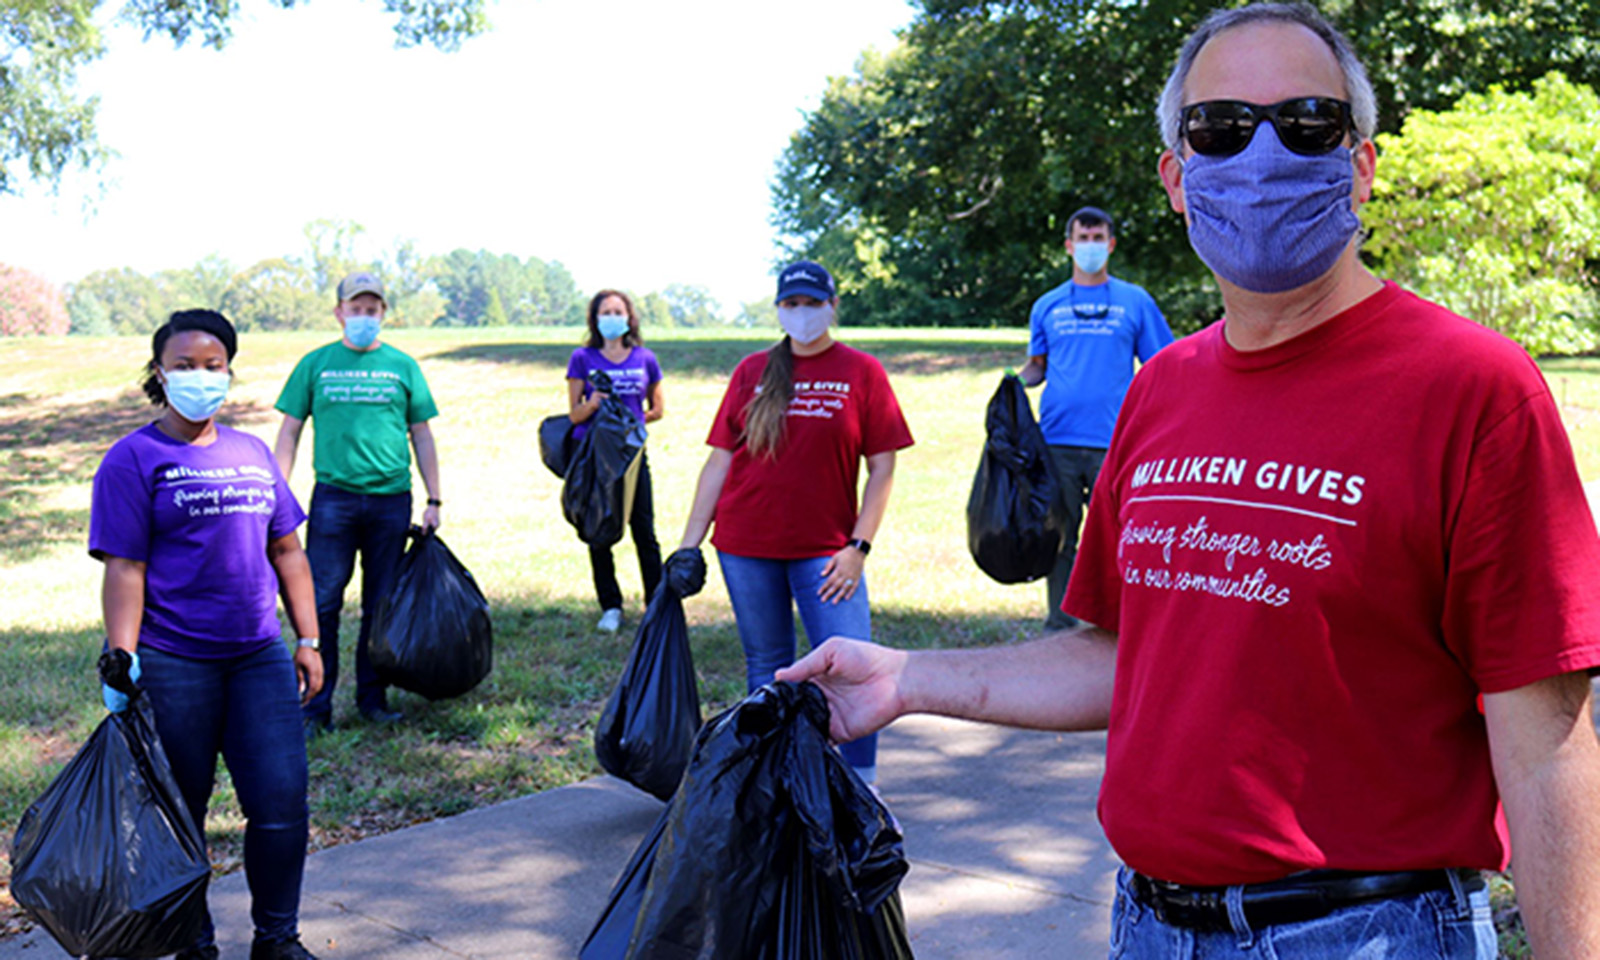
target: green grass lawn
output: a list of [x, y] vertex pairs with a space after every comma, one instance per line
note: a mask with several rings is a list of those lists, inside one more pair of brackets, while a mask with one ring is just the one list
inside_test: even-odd
[[[543, 416], [566, 409], [565, 367], [575, 330], [393, 331], [389, 339], [421, 360], [442, 412], [433, 427], [441, 449], [445, 507], [442, 536], [479, 579], [492, 604], [496, 634], [495, 671], [479, 688], [460, 700], [433, 703], [399, 692], [392, 701], [410, 720], [399, 729], [376, 729], [356, 719], [347, 688], [336, 699], [337, 732], [311, 745], [314, 844], [324, 845], [564, 784], [598, 773], [589, 744], [595, 719], [626, 654], [632, 631], [608, 638], [592, 632], [598, 614], [585, 550], [560, 515], [559, 483], [538, 461], [535, 427]], [[9, 692], [0, 702], [0, 833], [9, 839], [22, 812], [102, 716], [93, 665], [100, 643], [100, 566], [85, 553], [90, 479], [106, 446], [153, 415], [135, 386], [148, 341], [131, 337], [0, 341], [0, 576], [0, 668]], [[891, 509], [869, 564], [879, 639], [906, 647], [1000, 643], [1028, 636], [1043, 611], [1043, 585], [1006, 588], [985, 579], [966, 555], [963, 510], [981, 439], [983, 408], [1003, 368], [1019, 364], [1025, 343], [1021, 331], [850, 331], [845, 339], [880, 356], [892, 375], [918, 444], [901, 457]], [[729, 373], [740, 357], [772, 342], [765, 333], [687, 332], [651, 340], [666, 374], [666, 418], [652, 426], [650, 445], [659, 536], [667, 552], [676, 547], [705, 450], [704, 437]], [[244, 335], [235, 367], [237, 380], [221, 419], [271, 442], [280, 420], [272, 405], [295, 360], [331, 334]], [[687, 603], [697, 664], [708, 712], [743, 695], [743, 662], [721, 578], [713, 572], [705, 591]], [[224, 779], [207, 828], [220, 866], [236, 864], [243, 825]], [[631, 544], [616, 550], [631, 623], [644, 607]], [[304, 502], [311, 488], [308, 434], [292, 484]], [[351, 649], [359, 593], [352, 583], [341, 640]]]
[[[399, 692], [391, 702], [409, 716], [403, 727], [379, 730], [355, 719], [348, 688], [337, 699], [338, 731], [311, 744], [313, 844], [322, 846], [568, 783], [598, 773], [589, 744], [593, 723], [625, 656], [632, 630], [610, 638], [593, 633], [596, 608], [585, 550], [560, 515], [559, 482], [539, 464], [535, 429], [540, 418], [566, 409], [565, 363], [577, 337], [574, 330], [392, 330], [387, 339], [420, 359], [442, 411], [434, 426], [441, 453], [445, 503], [442, 536], [475, 574], [491, 601], [496, 634], [495, 671], [477, 690], [459, 700], [433, 703]], [[85, 553], [90, 477], [109, 443], [153, 417], [135, 383], [149, 346], [145, 338], [48, 338], [0, 340], [0, 654], [0, 835], [9, 840], [22, 812], [103, 716], [93, 666], [100, 644], [100, 566]], [[983, 411], [1003, 369], [1021, 365], [1025, 331], [847, 329], [840, 338], [884, 360], [918, 443], [900, 456], [890, 510], [868, 565], [878, 639], [907, 648], [1009, 643], [1031, 635], [1043, 614], [1043, 584], [1004, 588], [981, 575], [966, 552], [964, 508], [982, 437]], [[767, 333], [677, 330], [650, 340], [665, 370], [666, 418], [652, 427], [650, 445], [659, 536], [666, 552], [676, 547], [705, 450], [704, 437], [729, 373], [739, 358], [772, 342]], [[295, 360], [333, 333], [245, 334], [235, 366], [238, 379], [221, 419], [272, 442], [280, 419], [271, 407]], [[708, 713], [743, 695], [742, 659], [720, 576], [713, 572], [703, 593], [688, 602], [692, 643]], [[1600, 360], [1578, 358], [1545, 364], [1565, 410], [1584, 479], [1600, 478]], [[224, 777], [207, 827], [219, 869], [236, 866], [243, 825]], [[616, 550], [631, 624], [644, 606], [630, 544]], [[304, 502], [309, 497], [311, 436], [304, 437], [293, 486]], [[356, 623], [347, 615], [341, 640], [349, 651]], [[0, 885], [9, 874], [0, 848]], [[360, 602], [353, 583], [346, 611]]]

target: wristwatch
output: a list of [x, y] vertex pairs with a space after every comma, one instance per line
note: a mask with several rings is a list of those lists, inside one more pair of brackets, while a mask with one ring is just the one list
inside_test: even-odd
[[309, 648], [315, 651], [320, 651], [320, 637], [300, 637], [297, 642], [297, 648]]
[[871, 549], [871, 543], [865, 539], [857, 538], [853, 538], [848, 541], [846, 547], [853, 547], [863, 554], [864, 556], [870, 553]]

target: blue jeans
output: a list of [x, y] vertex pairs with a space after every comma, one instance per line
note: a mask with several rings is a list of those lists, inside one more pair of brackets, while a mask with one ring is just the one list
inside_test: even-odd
[[389, 592], [404, 549], [412, 511], [411, 493], [372, 495], [354, 493], [320, 482], [314, 487], [310, 508], [306, 550], [314, 583], [325, 684], [304, 710], [306, 717], [325, 725], [331, 720], [333, 696], [339, 677], [339, 626], [346, 587], [353, 575], [356, 556], [360, 553], [362, 573], [362, 613], [356, 648], [356, 704], [362, 713], [387, 709], [386, 686], [379, 681], [369, 659], [369, 638], [377, 605]]
[[[821, 572], [830, 557], [784, 560], [743, 557], [719, 551], [718, 556], [746, 659], [747, 689], [751, 692], [771, 681], [776, 671], [796, 661], [797, 641], [793, 611], [797, 607], [809, 641], [813, 646], [835, 635], [866, 640], [871, 639], [871, 622], [866, 579], [863, 575], [852, 598], [835, 604], [822, 601], [817, 593], [822, 580]], [[877, 734], [841, 745], [841, 752], [850, 765], [862, 771], [875, 771]]]
[[1110, 953], [1111, 960], [1495, 960], [1498, 950], [1486, 888], [1470, 893], [1454, 887], [1415, 895], [1378, 900], [1341, 908], [1321, 918], [1252, 930], [1244, 921], [1242, 910], [1235, 909], [1233, 932], [1202, 932], [1167, 925], [1133, 897], [1128, 867], [1118, 874], [1116, 898], [1113, 907]]
[[[224, 759], [246, 821], [243, 863], [252, 899], [251, 913], [257, 939], [282, 940], [298, 936], [298, 909], [308, 836], [307, 761], [296, 675], [286, 646], [274, 643], [255, 654], [210, 660], [181, 657], [144, 646], [139, 650], [142, 674], [139, 683], [149, 694], [160, 738], [188, 810], [203, 830], [219, 752]], [[214, 940], [209, 916], [199, 946]]]
[[1050, 445], [1051, 465], [1060, 488], [1064, 533], [1062, 545], [1055, 564], [1047, 578], [1047, 612], [1045, 627], [1053, 629], [1063, 629], [1078, 625], [1077, 620], [1060, 609], [1074, 565], [1083, 514], [1106, 454], [1106, 449], [1059, 445]]

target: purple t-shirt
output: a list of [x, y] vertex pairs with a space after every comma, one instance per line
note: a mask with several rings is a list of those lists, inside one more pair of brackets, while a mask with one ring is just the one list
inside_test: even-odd
[[[649, 349], [635, 346], [621, 363], [614, 363], [607, 359], [599, 348], [583, 347], [573, 351], [566, 374], [568, 379], [580, 379], [584, 381], [584, 398], [594, 392], [589, 377], [593, 371], [603, 371], [611, 377], [613, 385], [612, 395], [619, 399], [643, 421], [645, 414], [644, 404], [651, 388], [663, 379], [657, 358]], [[573, 440], [581, 439], [587, 430], [587, 423], [574, 425]]]
[[138, 642], [161, 651], [194, 658], [217, 658], [252, 653], [282, 639], [276, 613], [278, 578], [267, 557], [268, 543], [295, 530], [305, 517], [266, 444], [258, 438], [219, 424], [215, 443], [200, 447], [173, 439], [152, 423], [122, 438], [110, 448], [94, 477], [88, 550], [98, 559], [113, 556], [146, 563], [145, 605]]

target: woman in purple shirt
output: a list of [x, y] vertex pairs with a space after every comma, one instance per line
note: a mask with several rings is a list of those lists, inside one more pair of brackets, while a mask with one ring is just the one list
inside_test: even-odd
[[[610, 376], [613, 394], [647, 424], [664, 417], [661, 368], [654, 354], [642, 345], [637, 313], [629, 297], [618, 290], [602, 290], [593, 297], [588, 308], [588, 343], [573, 352], [567, 371], [574, 442], [588, 430], [584, 423], [593, 416], [606, 394], [595, 390], [590, 378], [596, 371]], [[647, 602], [660, 580], [662, 567], [660, 548], [653, 529], [653, 496], [647, 456], [642, 452], [629, 526], [637, 553]], [[622, 596], [609, 546], [589, 546], [591, 565], [602, 615], [596, 629], [616, 633], [622, 621]]]
[[[224, 757], [247, 822], [244, 859], [255, 928], [250, 960], [305, 960], [312, 957], [299, 942], [298, 907], [308, 834], [307, 763], [300, 707], [323, 683], [311, 571], [295, 530], [305, 518], [265, 442], [213, 420], [227, 393], [237, 342], [232, 324], [213, 310], [178, 311], [155, 332], [143, 387], [152, 403], [165, 408], [158, 420], [122, 438], [108, 451], [94, 478], [88, 549], [105, 564], [102, 597], [110, 667], [120, 663], [148, 694], [161, 739], [188, 808], [202, 831], [219, 752]], [[176, 955], [179, 960], [208, 960], [219, 956], [209, 918], [201, 937]], [[280, 592], [300, 641], [291, 657], [282, 637], [275, 607]], [[105, 705], [114, 712], [127, 706], [127, 697], [104, 686]]]

